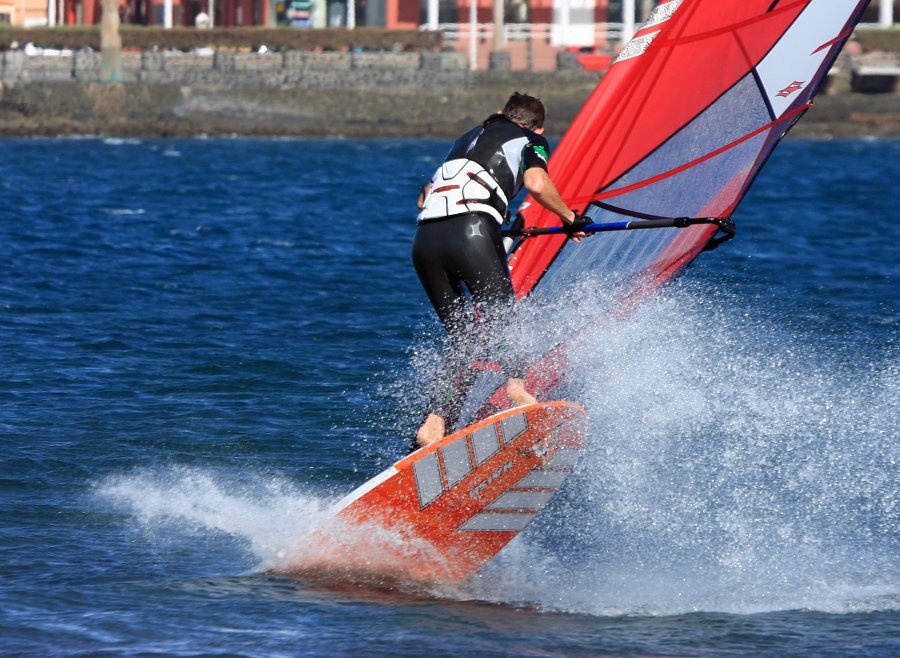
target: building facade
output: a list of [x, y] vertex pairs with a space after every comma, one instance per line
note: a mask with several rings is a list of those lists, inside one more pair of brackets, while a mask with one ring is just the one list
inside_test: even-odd
[[0, 0], [0, 25], [8, 25], [28, 27], [48, 25], [48, 15], [51, 8], [46, 0]]
[[[199, 27], [291, 26], [301, 29], [363, 26], [410, 29], [425, 25], [461, 25], [470, 23], [471, 2], [475, 2], [477, 24], [494, 24], [493, 0], [118, 0], [122, 24]], [[654, 4], [654, 0], [504, 0], [503, 22], [507, 25], [525, 25], [548, 26], [553, 41], [562, 44], [593, 43], [594, 24], [623, 21], [623, 11], [634, 11], [636, 21], [644, 20]], [[0, 0], [0, 24], [19, 26], [94, 25], [101, 21], [102, 0]], [[900, 11], [900, 0], [872, 0], [862, 21], [890, 27]]]
[[[210, 25], [222, 27], [285, 25], [301, 28], [349, 27], [366, 26], [410, 29], [426, 23], [429, 0], [168, 0], [119, 0], [120, 17], [123, 24], [166, 26], [169, 13], [172, 26], [194, 26], [208, 16]], [[0, 0], [0, 23], [20, 26], [93, 25], [101, 22], [102, 0]], [[606, 22], [608, 0], [506, 0], [504, 10], [505, 21], [509, 23], [524, 23], [553, 24], [556, 16], [567, 13], [572, 23]], [[470, 0], [436, 0], [438, 22], [442, 24], [468, 23], [470, 14]], [[477, 0], [477, 22], [489, 23], [493, 22], [493, 0]]]

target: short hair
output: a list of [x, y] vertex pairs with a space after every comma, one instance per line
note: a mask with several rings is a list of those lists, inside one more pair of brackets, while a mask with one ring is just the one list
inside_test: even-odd
[[542, 128], [545, 120], [545, 107], [540, 99], [524, 94], [518, 92], [514, 92], [507, 101], [501, 113], [515, 123], [531, 130]]

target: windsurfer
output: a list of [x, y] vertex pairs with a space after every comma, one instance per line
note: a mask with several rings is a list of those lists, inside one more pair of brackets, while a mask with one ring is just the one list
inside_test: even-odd
[[[460, 137], [419, 197], [418, 226], [413, 244], [412, 255], [417, 274], [449, 337], [447, 356], [429, 397], [428, 413], [415, 438], [424, 446], [442, 438], [448, 425], [455, 424], [466, 391], [474, 378], [467, 374], [470, 362], [480, 354], [477, 345], [497, 336], [500, 316], [516, 301], [499, 229], [508, 216], [510, 203], [524, 186], [537, 202], [560, 217], [564, 224], [577, 227], [590, 222], [567, 207], [548, 173], [549, 144], [543, 134], [545, 107], [539, 99], [515, 92], [500, 111]], [[537, 401], [525, 388], [523, 363], [512, 346], [501, 360], [508, 398], [518, 406]], [[476, 313], [467, 305], [465, 287], [470, 292]], [[476, 314], [478, 319], [478, 336], [471, 335]], [[574, 233], [576, 240], [586, 234]]]

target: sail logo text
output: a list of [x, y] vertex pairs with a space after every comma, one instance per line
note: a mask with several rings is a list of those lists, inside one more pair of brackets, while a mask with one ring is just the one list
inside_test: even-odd
[[806, 82], [804, 81], [795, 81], [777, 93], [777, 97], [788, 97], [793, 93], [800, 90]]

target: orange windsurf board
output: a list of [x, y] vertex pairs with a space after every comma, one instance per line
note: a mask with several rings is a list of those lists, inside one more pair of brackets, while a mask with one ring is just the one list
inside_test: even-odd
[[377, 575], [406, 580], [434, 582], [458, 582], [472, 575], [524, 529], [551, 500], [573, 469], [583, 448], [586, 413], [575, 403], [562, 401], [541, 403], [516, 408], [496, 414], [414, 452], [356, 489], [335, 505], [336, 522], [318, 530], [312, 542], [317, 550], [306, 551], [295, 566], [297, 571]]

